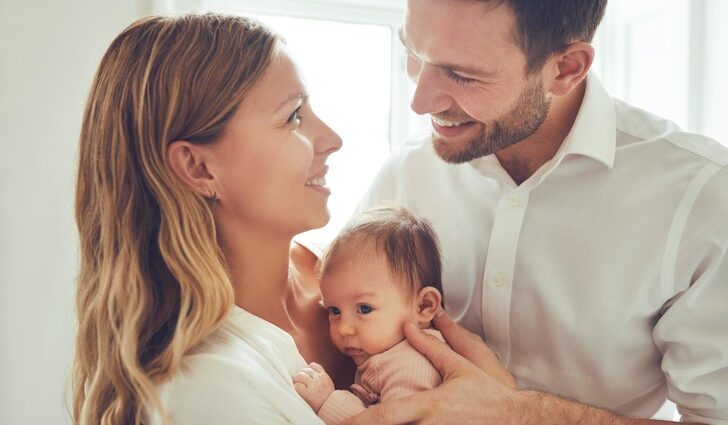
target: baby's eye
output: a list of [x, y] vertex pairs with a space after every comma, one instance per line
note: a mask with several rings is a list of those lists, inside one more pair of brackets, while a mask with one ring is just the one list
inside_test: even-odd
[[374, 309], [370, 306], [365, 304], [362, 304], [357, 306], [357, 313], [363, 314], [367, 314], [371, 313]]
[[338, 315], [340, 314], [340, 310], [336, 307], [329, 307], [328, 310], [330, 315]]

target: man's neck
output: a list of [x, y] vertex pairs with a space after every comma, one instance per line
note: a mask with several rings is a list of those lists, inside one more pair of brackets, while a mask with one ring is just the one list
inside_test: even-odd
[[522, 141], [499, 151], [495, 154], [501, 164], [518, 186], [529, 178], [548, 161], [552, 159], [561, 146], [572, 127], [582, 103], [586, 87], [586, 79], [566, 96], [554, 97], [548, 114], [544, 122], [535, 133]]

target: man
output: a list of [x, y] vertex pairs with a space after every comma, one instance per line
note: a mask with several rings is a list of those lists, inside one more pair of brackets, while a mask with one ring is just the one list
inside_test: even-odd
[[520, 423], [649, 424], [649, 419], [668, 398], [676, 402], [685, 422], [728, 425], [728, 211], [728, 151], [712, 140], [683, 132], [671, 123], [610, 98], [590, 71], [595, 52], [589, 43], [603, 15], [607, 0], [518, 1], [514, 0], [409, 0], [400, 36], [409, 53], [407, 71], [417, 85], [412, 110], [432, 116], [433, 135], [427, 140], [408, 143], [388, 160], [362, 202], [360, 210], [384, 203], [400, 204], [431, 220], [442, 242], [444, 290], [448, 313], [468, 330], [482, 336], [516, 380], [517, 388], [491, 378], [500, 372], [491, 353], [446, 317], [437, 322], [453, 349], [471, 362], [408, 328], [407, 337], [439, 367], [446, 380], [440, 388], [369, 409], [353, 423]]

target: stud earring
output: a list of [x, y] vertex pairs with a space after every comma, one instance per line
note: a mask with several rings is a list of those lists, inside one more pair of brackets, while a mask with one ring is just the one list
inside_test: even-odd
[[203, 187], [202, 189], [201, 187], [201, 191], [209, 202], [213, 204], [217, 202], [219, 198], [216, 192], [212, 192], [207, 188]]

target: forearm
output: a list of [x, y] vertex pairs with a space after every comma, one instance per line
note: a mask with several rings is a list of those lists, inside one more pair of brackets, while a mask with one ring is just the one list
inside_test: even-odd
[[523, 424], [544, 425], [558, 425], [566, 423], [576, 423], [586, 425], [647, 425], [670, 424], [676, 422], [647, 419], [637, 419], [620, 416], [606, 410], [566, 399], [546, 393], [529, 390], [519, 391], [520, 401], [522, 416], [518, 422]]

